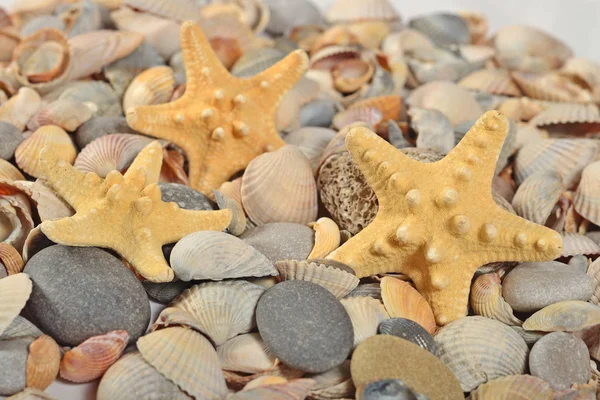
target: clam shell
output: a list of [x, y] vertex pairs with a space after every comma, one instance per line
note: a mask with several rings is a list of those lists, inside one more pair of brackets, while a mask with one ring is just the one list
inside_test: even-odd
[[556, 171], [540, 171], [527, 177], [518, 188], [512, 201], [512, 205], [519, 216], [538, 224], [544, 225], [548, 219], [554, 207], [559, 199], [563, 189], [562, 178]]
[[247, 222], [246, 216], [241, 203], [232, 198], [225, 194], [216, 190], [212, 190], [216, 201], [220, 209], [227, 209], [231, 210], [232, 214], [232, 218], [230, 223], [227, 228], [228, 232], [235, 236], [239, 236], [245, 231]]
[[175, 1], [161, 0], [122, 0], [121, 4], [128, 7], [169, 19], [182, 22], [188, 20], [195, 20], [199, 17], [201, 9], [193, 0], [179, 0]]
[[270, 33], [278, 35], [287, 33], [289, 29], [295, 26], [308, 25], [324, 25], [325, 21], [318, 7], [312, 2], [308, 0], [299, 0], [292, 2], [284, 0], [265, 0], [271, 15], [268, 23], [266, 29]]
[[377, 130], [380, 124], [385, 123], [390, 119], [395, 120], [399, 120], [402, 107], [402, 99], [398, 96], [381, 96], [366, 99], [355, 103], [347, 109], [336, 115], [333, 120], [333, 124], [337, 129], [341, 129], [346, 126], [356, 122], [362, 121], [372, 125]]
[[532, 98], [547, 101], [570, 102], [585, 103], [593, 100], [591, 91], [586, 87], [582, 87], [576, 80], [569, 76], [556, 73], [537, 74], [524, 72], [513, 72], [512, 77], [524, 94]]
[[208, 337], [218, 346], [224, 343], [229, 339], [242, 333], [250, 332], [255, 326], [254, 312], [259, 298], [265, 290], [263, 287], [244, 281], [209, 282], [196, 285], [185, 291], [172, 302], [171, 306], [188, 312], [197, 320], [197, 328]]
[[90, 102], [95, 104], [99, 110], [95, 113], [97, 117], [106, 116], [123, 116], [123, 112], [120, 101], [112, 88], [108, 83], [101, 81], [87, 81], [78, 81], [72, 82], [60, 87], [44, 96], [44, 101], [51, 102], [59, 98], [70, 98], [82, 102]]
[[514, 316], [512, 308], [504, 299], [502, 295], [502, 288], [500, 278], [495, 272], [490, 274], [483, 274], [476, 278], [471, 287], [470, 298], [470, 304], [476, 314], [485, 317], [497, 320], [507, 325], [516, 325], [520, 326], [523, 322]]
[[174, 72], [170, 67], [164, 66], [157, 66], [146, 70], [135, 77], [125, 92], [123, 100], [123, 110], [126, 110], [133, 106], [150, 105], [160, 104], [168, 102], [172, 94], [175, 87], [175, 81]]
[[529, 375], [514, 375], [495, 379], [479, 386], [475, 391], [471, 392], [470, 396], [471, 400], [485, 400], [489, 399], [500, 400], [547, 400], [552, 398], [552, 390], [547, 382], [540, 378]]
[[37, 178], [42, 176], [42, 172], [39, 166], [39, 156], [41, 151], [44, 147], [48, 148], [61, 159], [72, 164], [77, 154], [75, 147], [69, 135], [61, 127], [50, 125], [41, 127], [32, 134], [33, 135], [23, 141], [17, 148], [15, 152], [15, 159], [18, 166], [28, 174]]
[[102, 335], [91, 337], [76, 347], [66, 352], [60, 364], [60, 374], [61, 378], [77, 383], [88, 382], [101, 377], [108, 369], [113, 364], [119, 359], [129, 341], [129, 336], [126, 330], [115, 330]]
[[32, 291], [32, 283], [27, 274], [19, 273], [7, 277], [1, 278], [0, 283], [0, 336], [18, 315], [24, 307]]
[[285, 53], [279, 50], [271, 48], [261, 48], [259, 49], [249, 50], [242, 55], [236, 62], [231, 69], [231, 73], [235, 76], [241, 78], [253, 76], [261, 72], [274, 65], [285, 57]]
[[335, 249], [339, 247], [340, 243], [340, 232], [336, 223], [332, 220], [330, 218], [322, 217], [315, 222], [308, 225], [315, 230], [315, 244], [311, 252], [307, 258], [311, 259], [316, 258], [324, 258]]
[[247, 373], [257, 373], [264, 372], [268, 370], [278, 363], [277, 358], [272, 354], [264, 343], [259, 333], [248, 333], [233, 337], [217, 347], [217, 354], [221, 363], [221, 367], [226, 370], [231, 371]]
[[521, 336], [528, 346], [531, 346], [547, 333], [548, 332], [534, 331], [529, 331], [525, 330], [522, 326], [510, 326], [510, 328], [514, 330], [516, 332]]
[[425, 328], [428, 332], [433, 333], [437, 328], [436, 322], [431, 308], [425, 299], [409, 283], [390, 277], [384, 277], [381, 281], [381, 294], [383, 302], [388, 313], [391, 318], [396, 318], [400, 317], [412, 320], [418, 323]]
[[97, 106], [93, 103], [88, 102], [82, 103], [72, 99], [59, 99], [41, 108], [28, 124], [28, 129], [35, 130], [42, 126], [49, 125], [56, 125], [67, 131], [72, 132], [92, 117], [97, 110]]
[[310, 398], [312, 399], [321, 400], [343, 398], [352, 398], [354, 394], [355, 390], [351, 377], [350, 368], [350, 361], [346, 360], [337, 367], [324, 373], [307, 375], [307, 378], [313, 379], [316, 383], [310, 393]]
[[481, 91], [493, 94], [512, 96], [520, 96], [521, 92], [518, 86], [515, 84], [507, 70], [499, 69], [484, 69], [475, 71], [459, 81], [459, 86], [473, 90]]
[[241, 191], [243, 206], [249, 218], [255, 223], [259, 225], [271, 222], [292, 222], [305, 224], [316, 220], [318, 208], [317, 201], [317, 187], [309, 161], [299, 149], [293, 146], [287, 145], [276, 151], [262, 154], [250, 162], [243, 175]]
[[342, 299], [341, 302], [351, 319], [354, 332], [354, 347], [368, 337], [376, 335], [380, 323], [390, 318], [381, 301], [370, 297], [350, 297], [352, 298]]
[[530, 124], [537, 126], [541, 126], [557, 124], [584, 123], [600, 123], [600, 111], [595, 104], [563, 103], [559, 103], [551, 105], [530, 120]]
[[186, 236], [177, 243], [173, 249], [170, 258], [170, 264], [178, 278], [185, 281], [206, 279], [217, 280], [244, 277], [257, 277], [275, 275], [277, 272], [269, 260], [263, 255], [251, 246], [234, 236], [220, 232], [208, 231], [199, 231]]
[[414, 321], [403, 318], [391, 318], [381, 323], [378, 329], [381, 334], [393, 335], [408, 340], [429, 351], [435, 355], [437, 351], [436, 344], [433, 337], [420, 325]]
[[228, 182], [224, 182], [219, 188], [219, 192], [223, 193], [239, 203], [242, 204], [241, 195], [241, 190], [242, 178], [240, 177]]
[[503, 376], [521, 374], [525, 372], [527, 364], [528, 348], [526, 343], [517, 333], [507, 326], [495, 320], [477, 316], [460, 319], [452, 322], [442, 328], [435, 337], [435, 341], [438, 347], [438, 356], [452, 371], [460, 382], [463, 391], [468, 392], [473, 390], [483, 383]]
[[5, 243], [0, 243], [0, 264], [6, 271], [9, 275], [13, 275], [17, 274], [21, 272], [24, 266], [24, 262], [19, 253], [12, 245]]
[[344, 297], [358, 285], [359, 279], [353, 274], [341, 269], [318, 262], [310, 261], [283, 260], [275, 263], [276, 268], [279, 272], [279, 280], [303, 280], [317, 284], [329, 290], [336, 298], [340, 299]]
[[469, 44], [471, 41], [471, 34], [466, 20], [459, 15], [447, 13], [435, 13], [411, 19], [408, 26], [425, 34], [437, 45], [441, 47], [459, 44]]
[[596, 255], [600, 254], [600, 246], [591, 239], [585, 236], [578, 233], [572, 232], [562, 232], [561, 234], [563, 241], [563, 248], [561, 252], [561, 256], [565, 257], [583, 254], [586, 255]]
[[174, 307], [167, 307], [162, 310], [154, 324], [152, 326], [151, 330], [154, 331], [173, 326], [180, 326], [187, 327], [202, 333], [205, 331], [201, 321], [195, 318], [195, 316], [188, 312], [182, 309]]
[[375, 20], [391, 22], [400, 20], [400, 16], [389, 0], [368, 0], [356, 3], [351, 0], [337, 0], [330, 7], [326, 15], [327, 19], [330, 23], [351, 22], [366, 20]]
[[300, 400], [305, 399], [308, 394], [315, 383], [313, 379], [297, 379], [284, 383], [268, 385], [238, 392], [228, 397], [228, 400], [261, 400], [265, 399], [276, 400]]
[[596, 305], [586, 302], [577, 300], [569, 300], [555, 303], [545, 307], [535, 313], [526, 320], [523, 324], [523, 329], [547, 332], [563, 331], [572, 332], [581, 330], [595, 325], [600, 324], [600, 307]]
[[7, 182], [11, 182], [17, 180], [25, 180], [25, 179], [21, 172], [9, 162], [0, 158], [0, 180]]
[[47, 335], [41, 335], [29, 345], [29, 352], [27, 360], [26, 372], [27, 386], [28, 387], [44, 390], [53, 382], [58, 375], [61, 357], [60, 348], [53, 338]]
[[597, 225], [600, 225], [600, 161], [595, 161], [584, 168], [578, 188], [575, 194], [574, 202], [575, 210], [581, 215], [590, 221]]
[[31, 186], [31, 198], [35, 203], [41, 221], [50, 220], [54, 220], [66, 217], [69, 217], [75, 214], [75, 212], [72, 207], [61, 198], [41, 180], [37, 179]]
[[23, 131], [28, 122], [38, 111], [41, 107], [41, 99], [38, 93], [32, 89], [27, 87], [23, 87], [19, 89], [18, 93], [9, 99], [9, 101], [0, 106], [0, 121], [2, 121], [10, 123], [22, 131]]
[[445, 154], [454, 148], [455, 144], [455, 140], [454, 131], [448, 119], [439, 110], [425, 109], [421, 109], [416, 107], [412, 107], [407, 114], [411, 117], [411, 127], [417, 133], [416, 146], [418, 148], [435, 150]]
[[590, 300], [590, 302], [596, 305], [600, 305], [600, 257], [593, 262], [589, 266], [587, 271], [587, 275], [593, 278], [596, 283], [596, 286], [593, 294]]
[[22, 318], [19, 314], [12, 322], [4, 331], [0, 336], [0, 340], [8, 340], [17, 338], [28, 337], [32, 337], [36, 338], [42, 335], [44, 333], [35, 326], [35, 325], [23, 317]]
[[359, 89], [368, 82], [372, 78], [374, 71], [373, 65], [366, 61], [359, 59], [352, 59], [348, 60], [343, 60], [331, 70], [335, 89], [343, 93], [352, 93]]
[[289, 144], [298, 147], [308, 159], [314, 172], [316, 171], [320, 158], [326, 146], [336, 134], [334, 130], [326, 128], [316, 127], [303, 127], [289, 133], [284, 139]]
[[574, 57], [567, 60], [563, 66], [561, 70], [562, 72], [578, 76], [591, 86], [596, 86], [600, 85], [600, 66], [596, 63], [588, 59]]

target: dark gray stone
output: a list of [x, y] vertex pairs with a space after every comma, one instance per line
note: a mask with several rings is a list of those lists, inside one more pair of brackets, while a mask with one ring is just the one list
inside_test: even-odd
[[148, 281], [142, 282], [142, 284], [148, 295], [154, 300], [160, 303], [164, 304], [168, 304], [176, 297], [193, 284], [193, 282], [189, 282], [178, 280], [173, 282], [161, 283], [156, 283]]
[[12, 158], [17, 147], [24, 139], [24, 138], [21, 132], [17, 127], [10, 123], [2, 121], [0, 121], [0, 159], [8, 160]]
[[180, 208], [191, 210], [216, 210], [218, 209], [215, 203], [206, 196], [190, 187], [185, 185], [174, 183], [164, 183], [160, 182], [159, 186], [161, 190], [161, 199], [165, 202], [176, 202]]
[[313, 373], [325, 372], [339, 365], [346, 359], [352, 348], [354, 336], [351, 320], [341, 303], [326, 289], [310, 282], [295, 280], [281, 282], [266, 291], [259, 300], [256, 312], [256, 320], [259, 331], [267, 347], [284, 363], [294, 368]]
[[544, 336], [537, 341], [532, 348], [529, 357], [529, 366], [532, 375], [539, 377], [547, 381], [554, 390], [568, 389], [573, 383], [587, 383], [591, 376], [590, 359], [589, 353], [586, 344], [582, 340], [570, 334], [563, 332], [554, 332]]
[[384, 379], [386, 380], [377, 381], [367, 384], [363, 390], [361, 399], [365, 400], [428, 400], [427, 396], [417, 394], [407, 385], [402, 381], [398, 379]]
[[415, 321], [403, 318], [392, 318], [382, 322], [379, 326], [379, 332], [382, 334], [392, 335], [409, 341], [429, 351], [435, 355], [437, 350], [435, 341], [428, 331]]
[[82, 149], [83, 148], [97, 138], [111, 134], [120, 133], [125, 133], [134, 134], [138, 133], [129, 127], [125, 117], [100, 116], [98, 117], [93, 117], [78, 128], [75, 133], [75, 141], [78, 147]]
[[0, 340], [6, 340], [19, 338], [24, 337], [30, 337], [37, 338], [43, 334], [35, 325], [23, 317], [19, 315], [14, 319], [8, 327], [4, 330], [0, 336]]
[[28, 353], [28, 347], [34, 339], [33, 337], [26, 337], [16, 339], [0, 341], [0, 396], [8, 396], [17, 393], [24, 389], [26, 385], [26, 365]]
[[150, 308], [146, 292], [136, 277], [120, 260], [99, 248], [87, 247], [71, 247], [56, 245], [44, 249], [31, 258], [23, 271], [28, 274], [33, 282], [33, 290], [26, 307], [36, 325], [44, 332], [52, 337], [61, 345], [76, 346], [90, 337], [103, 334], [113, 330], [127, 330], [133, 343], [146, 331], [150, 318]]
[[586, 301], [590, 299], [595, 289], [595, 283], [593, 279], [578, 269], [559, 262], [535, 262], [519, 264], [505, 276], [502, 283], [503, 295], [506, 301], [515, 311], [532, 312], [554, 303], [567, 300], [579, 300]]
[[299, 260], [303, 260], [307, 258], [314, 246], [314, 231], [310, 228], [304, 225], [293, 223], [279, 222], [261, 225], [246, 231], [239, 237], [252, 246], [263, 254], [272, 262], [288, 259]]
[[321, 99], [310, 102], [301, 108], [299, 114], [300, 126], [305, 127], [325, 127], [327, 128], [331, 126], [333, 118], [337, 112], [336, 105], [334, 101], [326, 99]]

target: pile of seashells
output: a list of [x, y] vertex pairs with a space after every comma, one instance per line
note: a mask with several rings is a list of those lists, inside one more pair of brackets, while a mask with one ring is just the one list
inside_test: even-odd
[[[471, 12], [429, 14], [404, 22], [389, 0], [336, 0], [325, 16], [308, 0], [18, 0], [9, 12], [0, 8], [0, 395], [12, 399], [54, 399], [46, 391], [56, 379], [75, 384], [98, 382], [98, 400], [141, 399], [438, 399], [600, 399], [600, 68], [600, 64], [576, 57], [561, 40], [530, 26], [509, 26], [489, 33], [486, 16]], [[480, 266], [472, 280], [466, 315], [442, 326], [431, 305], [404, 274], [395, 272], [359, 278], [352, 267], [327, 257], [370, 224], [378, 212], [378, 198], [348, 150], [346, 139], [355, 127], [367, 127], [408, 157], [429, 164], [440, 160], [458, 144], [480, 116], [490, 110], [500, 111], [510, 121], [507, 136], [497, 161], [492, 186], [493, 200], [506, 211], [559, 232], [563, 242], [558, 260], [542, 262], [498, 262]], [[274, 124], [285, 144], [261, 151], [225, 182], [204, 193], [190, 181], [190, 147], [132, 127], [130, 109], [176, 102], [186, 94], [186, 75], [197, 62], [182, 53], [185, 20], [198, 24], [222, 65], [236, 78], [249, 78], [266, 71], [299, 49], [309, 55], [305, 73], [278, 101]], [[87, 183], [104, 180], [107, 188], [138, 185], [137, 209], [149, 215], [142, 200], [173, 202], [169, 210], [201, 210], [230, 218], [223, 232], [218, 225], [188, 234], [173, 221], [178, 240], [157, 239], [174, 278], [172, 283], [146, 277], [127, 253], [109, 245], [106, 251], [88, 247], [75, 254], [70, 246], [90, 246], [84, 241], [101, 233], [127, 239], [126, 228], [91, 224], [85, 238], [54, 244], [43, 222], [72, 235], [75, 228], [60, 222], [90, 210], [73, 193], [79, 184], [69, 178], [82, 175]], [[92, 268], [123, 267], [112, 278], [127, 283], [129, 293], [121, 293], [90, 273], [61, 276], [67, 263], [80, 270], [88, 259]], [[154, 153], [162, 151], [156, 175], [131, 165]], [[54, 156], [65, 178], [50, 180], [47, 160]], [[58, 294], [63, 280], [84, 298]], [[147, 315], [146, 294], [160, 314], [153, 321]], [[203, 170], [237, 163], [235, 153]], [[277, 336], [282, 320], [297, 339]], [[139, 306], [138, 315], [123, 315], [123, 304]], [[91, 300], [96, 295], [109, 300], [104, 309]], [[214, 114], [198, 110], [195, 118], [209, 120]], [[212, 131], [213, 140], [223, 140], [223, 128]], [[290, 304], [276, 294], [286, 286]], [[316, 325], [340, 319], [334, 328]], [[147, 228], [147, 238], [164, 227]], [[157, 113], [149, 124], [165, 120]], [[308, 309], [311, 300], [324, 306]], [[142, 305], [133, 295], [142, 292]], [[248, 126], [235, 128], [246, 135]], [[475, 208], [482, 200], [470, 198]]]

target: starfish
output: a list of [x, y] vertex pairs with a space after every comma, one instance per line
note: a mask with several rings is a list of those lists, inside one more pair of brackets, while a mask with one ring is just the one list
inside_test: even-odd
[[276, 110], [283, 95], [293, 87], [307, 69], [308, 61], [307, 55], [301, 50], [296, 50], [279, 62], [266, 70], [250, 78], [238, 78], [230, 74], [216, 56], [200, 27], [191, 22], [184, 22], [181, 28], [180, 38], [187, 78], [185, 95], [173, 102], [159, 105], [132, 107], [126, 110], [127, 121], [130, 127], [139, 132], [173, 142], [184, 150], [188, 158], [190, 185], [197, 190], [208, 195], [237, 172], [245, 168], [252, 159], [265, 152], [274, 150], [285, 145], [275, 127]]
[[47, 148], [43, 149], [40, 155], [40, 163], [45, 179], [77, 212], [72, 216], [53, 221], [44, 221], [41, 225], [42, 232], [53, 242], [71, 246], [95, 246], [109, 248], [117, 252], [144, 278], [153, 282], [167, 282], [173, 280], [174, 274], [163, 256], [162, 245], [175, 242], [188, 234], [202, 230], [224, 230], [232, 219], [230, 210], [209, 211], [182, 210], [175, 202], [167, 203], [162, 201], [158, 182], [162, 161], [162, 147], [157, 140], [149, 144], [140, 152], [124, 175], [112, 170], [104, 180], [92, 172], [82, 173], [66, 162], [60, 159]]
[[379, 210], [374, 220], [364, 229], [327, 257], [350, 265], [359, 277], [389, 272], [400, 272], [409, 276], [419, 291], [431, 305], [438, 324], [442, 325], [466, 315], [471, 280], [478, 267], [494, 261], [533, 261], [552, 260], [560, 255], [563, 241], [557, 232], [507, 212], [495, 204], [490, 190], [498, 156], [507, 133], [507, 119], [496, 111], [489, 111], [479, 119], [455, 148], [442, 160], [432, 163], [422, 163], [411, 159], [366, 128], [355, 128], [346, 136], [346, 146], [379, 200]]

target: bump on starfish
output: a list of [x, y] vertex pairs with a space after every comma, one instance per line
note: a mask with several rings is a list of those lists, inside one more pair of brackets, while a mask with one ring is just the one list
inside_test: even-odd
[[201, 230], [223, 230], [229, 225], [231, 214], [230, 210], [210, 211], [183, 210], [175, 203], [166, 203], [161, 200], [161, 192], [158, 183], [162, 161], [162, 146], [156, 141], [146, 146], [138, 155], [124, 175], [112, 170], [104, 180], [94, 173], [82, 173], [69, 164], [59, 159], [46, 147], [40, 153], [40, 163], [45, 179], [63, 199], [77, 211], [74, 216], [52, 221], [44, 221], [41, 225], [42, 232], [53, 242], [71, 246], [95, 246], [109, 248], [117, 252], [144, 278], [153, 282], [169, 282], [175, 277], [162, 254], [162, 245], [177, 241], [186, 235]]
[[328, 256], [351, 266], [359, 277], [389, 272], [400, 272], [408, 275], [432, 307], [438, 324], [443, 325], [466, 315], [471, 280], [477, 268], [487, 263], [501, 261], [533, 261], [552, 260], [560, 255], [563, 241], [557, 232], [507, 212], [494, 203], [491, 193], [491, 184], [498, 156], [507, 132], [507, 119], [496, 111], [489, 111], [480, 118], [456, 147], [442, 160], [432, 163], [421, 163], [411, 159], [367, 129], [355, 128], [347, 136], [346, 145], [356, 163], [375, 192], [379, 201], [379, 210], [375, 219], [362, 231]]
[[160, 105], [133, 107], [126, 111], [128, 124], [137, 131], [175, 143], [185, 151], [189, 162], [189, 179], [192, 187], [208, 195], [237, 172], [245, 168], [252, 159], [265, 152], [275, 150], [285, 144], [277, 132], [275, 122], [276, 110], [283, 95], [294, 86], [307, 69], [309, 57], [301, 50], [296, 50], [279, 62], [266, 70], [250, 78], [238, 78], [230, 74], [216, 56], [200, 27], [191, 22], [184, 22], [181, 28], [180, 38], [187, 79], [185, 94], [175, 102]]

